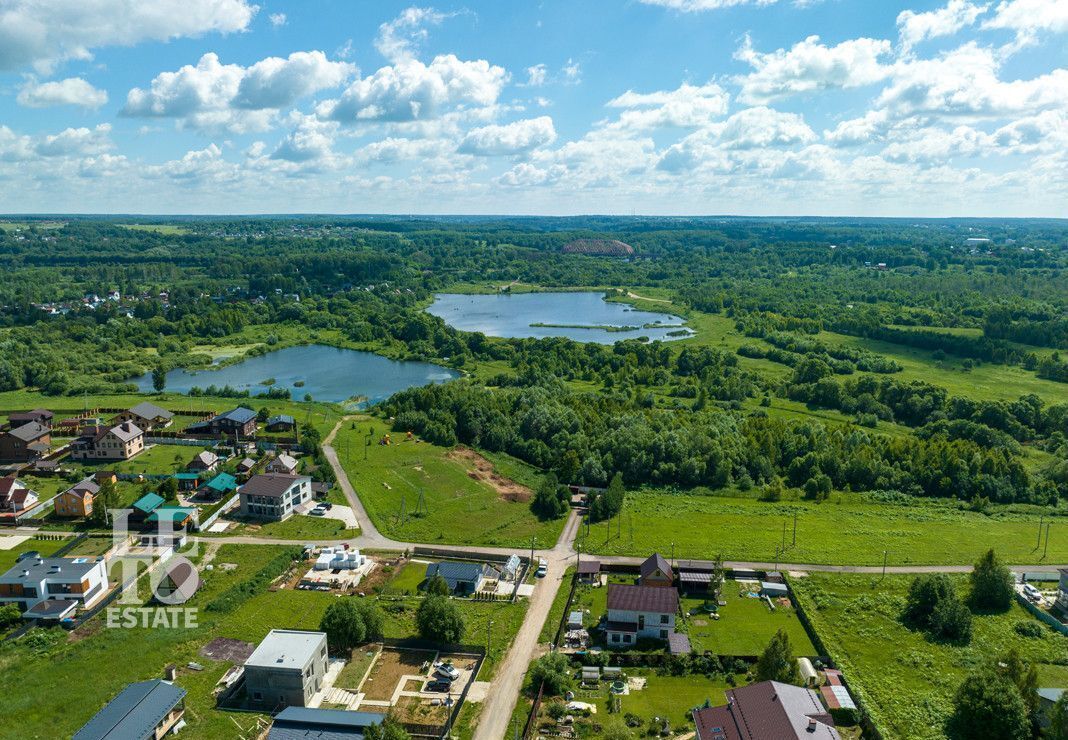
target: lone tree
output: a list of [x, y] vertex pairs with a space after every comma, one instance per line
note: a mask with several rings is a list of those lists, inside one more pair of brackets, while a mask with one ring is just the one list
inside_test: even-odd
[[320, 629], [327, 634], [328, 643], [335, 651], [342, 653], [350, 651], [354, 648], [367, 642], [381, 638], [383, 618], [382, 613], [375, 603], [351, 598], [342, 598], [331, 603], [326, 610], [320, 622]]
[[425, 585], [425, 590], [428, 595], [449, 596], [450, 590], [447, 582], [440, 574], [436, 574], [428, 579]]
[[572, 687], [572, 682], [570, 674], [570, 664], [567, 656], [561, 653], [547, 653], [532, 664], [529, 671], [530, 688], [536, 692], [538, 686], [544, 685], [545, 693], [552, 696], [562, 695]]
[[770, 680], [786, 683], [797, 683], [800, 678], [798, 666], [792, 652], [788, 636], [781, 628], [775, 634], [759, 658], [756, 665], [756, 674], [758, 682]]
[[162, 392], [166, 386], [166, 372], [161, 365], [156, 365], [152, 371], [152, 386], [157, 393]]
[[972, 615], [968, 608], [958, 597], [952, 581], [944, 574], [924, 574], [916, 577], [910, 585], [904, 612], [902, 616], [904, 622], [912, 627], [929, 631], [934, 637], [954, 641], [969, 641], [972, 633]]
[[561, 493], [561, 488], [565, 493], [567, 489], [560, 486], [556, 475], [550, 472], [544, 476], [537, 488], [531, 503], [531, 508], [536, 515], [543, 519], [558, 519], [568, 511], [568, 501], [566, 495]]
[[425, 598], [418, 608], [416, 614], [416, 621], [420, 636], [425, 639], [440, 643], [458, 643], [462, 640], [465, 630], [464, 620], [456, 605], [445, 596], [433, 595]]
[[1013, 577], [1008, 567], [1001, 563], [993, 549], [989, 549], [979, 560], [975, 565], [970, 577], [972, 589], [971, 596], [973, 604], [980, 609], [1003, 611], [1010, 607], [1013, 599]]
[[930, 618], [928, 628], [931, 634], [942, 639], [951, 641], [966, 642], [970, 641], [972, 634], [972, 614], [966, 605], [954, 596], [944, 599], [938, 603]]
[[1002, 740], [1025, 740], [1032, 737], [1026, 706], [1015, 683], [1010, 678], [986, 667], [968, 676], [959, 688], [954, 701], [954, 712], [950, 721], [955, 735], [963, 740], [985, 740], [989, 738], [998, 738]]

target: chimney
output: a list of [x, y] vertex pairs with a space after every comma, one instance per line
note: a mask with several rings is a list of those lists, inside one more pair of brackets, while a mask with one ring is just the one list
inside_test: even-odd
[[818, 724], [816, 719], [810, 717], [809, 719], [807, 731], [810, 733], [815, 733], [817, 728], [817, 724]]

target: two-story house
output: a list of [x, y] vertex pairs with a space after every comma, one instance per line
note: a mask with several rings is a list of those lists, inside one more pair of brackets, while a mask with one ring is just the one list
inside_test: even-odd
[[239, 488], [240, 512], [243, 517], [272, 521], [281, 521], [291, 516], [295, 508], [312, 499], [311, 478], [306, 476], [295, 476], [276, 474], [261, 474], [254, 476]]
[[22, 559], [0, 577], [0, 605], [15, 603], [25, 616], [37, 618], [63, 617], [77, 608], [91, 605], [108, 590], [108, 582], [106, 564], [103, 558], [73, 557], [45, 558], [29, 556]]
[[71, 444], [71, 458], [75, 460], [90, 461], [100, 460], [115, 461], [128, 460], [145, 450], [144, 432], [132, 422], [123, 422], [110, 428], [97, 426], [87, 427], [79, 438]]
[[147, 402], [143, 402], [123, 412], [117, 418], [117, 422], [128, 421], [133, 423], [143, 430], [148, 431], [165, 428], [170, 425], [174, 417], [173, 413], [154, 404]]
[[246, 691], [251, 706], [271, 710], [288, 706], [306, 706], [321, 687], [328, 665], [328, 647], [326, 634], [322, 632], [272, 629], [243, 665]]
[[270, 473], [278, 473], [290, 475], [296, 474], [300, 463], [293, 457], [285, 453], [281, 453], [265, 466], [265, 472]]
[[632, 647], [640, 637], [667, 641], [674, 631], [676, 614], [679, 607], [678, 591], [673, 587], [609, 584], [607, 594], [607, 622], [605, 626], [608, 647]]
[[56, 514], [61, 517], [80, 518], [88, 517], [92, 513], [94, 499], [100, 489], [99, 485], [92, 477], [88, 477], [56, 496], [54, 500], [54, 506]]
[[194, 423], [185, 428], [187, 432], [193, 434], [202, 434], [223, 435], [239, 437], [246, 437], [254, 436], [257, 430], [257, 416], [255, 411], [242, 407], [238, 407], [205, 421]]
[[36, 421], [30, 421], [10, 428], [0, 434], [0, 461], [9, 462], [29, 462], [37, 460], [48, 454], [51, 444], [51, 427]]
[[0, 512], [7, 513], [18, 513], [34, 507], [39, 502], [39, 497], [36, 492], [28, 488], [22, 480], [12, 477], [0, 478]]

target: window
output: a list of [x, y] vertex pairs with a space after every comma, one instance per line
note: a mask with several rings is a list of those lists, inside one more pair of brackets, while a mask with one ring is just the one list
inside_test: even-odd
[[668, 633], [667, 630], [660, 630], [660, 639], [665, 639], [665, 641], [668, 637]]
[[663, 624], [668, 624], [669, 622], [669, 615], [663, 613], [660, 617], [660, 623]]
[[257, 691], [258, 692], [253, 692], [253, 696], [254, 700], [258, 701], [262, 701], [263, 697], [262, 693]]
[[631, 643], [633, 637], [629, 634], [624, 634], [623, 639], [624, 643]]
[[612, 642], [618, 643], [620, 640], [620, 636], [618, 633], [612, 635]]

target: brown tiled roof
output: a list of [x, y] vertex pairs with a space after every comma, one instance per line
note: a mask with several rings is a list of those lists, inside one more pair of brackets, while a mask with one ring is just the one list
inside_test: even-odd
[[675, 613], [678, 609], [678, 594], [676, 588], [666, 587], [656, 587], [609, 584], [607, 595], [607, 609], [663, 613]]
[[47, 409], [39, 408], [28, 412], [14, 412], [9, 415], [9, 421], [37, 421], [42, 419], [51, 420], [55, 415]]
[[697, 740], [798, 740], [802, 738], [816, 740], [836, 740], [840, 738], [832, 719], [813, 690], [772, 681], [765, 681], [726, 691], [728, 705], [697, 710], [693, 713], [697, 731]]
[[143, 435], [143, 431], [131, 422], [124, 422], [108, 430], [117, 437], [120, 441], [127, 442]]
[[673, 579], [672, 569], [666, 560], [659, 554], [659, 553], [655, 553], [647, 559], [642, 564], [640, 568], [640, 573], [643, 578], [657, 570], [659, 570], [665, 574], [669, 580]]
[[278, 474], [261, 474], [254, 476], [239, 489], [242, 494], [273, 497], [278, 498], [282, 497], [295, 481], [301, 480], [303, 476], [298, 476]]
[[577, 569], [578, 574], [582, 575], [599, 573], [600, 569], [600, 561], [596, 560], [581, 560]]

